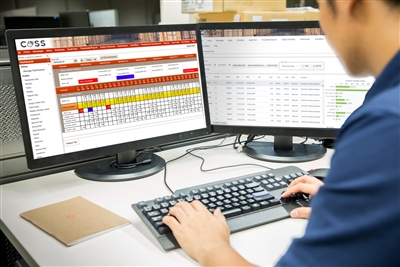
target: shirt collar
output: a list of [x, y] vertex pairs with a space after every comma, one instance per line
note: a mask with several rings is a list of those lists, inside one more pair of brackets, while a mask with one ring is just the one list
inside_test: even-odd
[[373, 85], [366, 95], [365, 100], [363, 101], [368, 101], [373, 98], [381, 92], [382, 92], [399, 84], [400, 84], [400, 49], [378, 77]]

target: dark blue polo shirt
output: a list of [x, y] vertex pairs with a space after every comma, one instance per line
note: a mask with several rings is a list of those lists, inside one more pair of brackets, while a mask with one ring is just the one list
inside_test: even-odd
[[294, 240], [287, 252], [278, 262], [277, 266], [372, 266], [380, 267], [393, 266], [400, 266], [400, 50], [376, 80], [366, 96], [363, 105], [350, 116], [340, 130], [331, 163], [331, 169], [325, 180], [325, 184], [311, 201], [312, 211], [304, 236]]

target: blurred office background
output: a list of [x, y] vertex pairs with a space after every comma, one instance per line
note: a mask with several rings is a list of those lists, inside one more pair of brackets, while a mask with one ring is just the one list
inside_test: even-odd
[[[230, 10], [228, 12], [213, 10], [211, 16], [211, 20], [204, 12], [200, 18], [193, 12], [185, 12], [182, 8], [182, 2], [193, 2], [196, 6], [198, 1], [178, 0], [0, 0], [0, 45], [6, 45], [4, 36], [4, 32], [6, 28], [4, 17], [39, 16], [37, 17], [59, 17], [62, 12], [64, 14], [69, 12], [86, 11], [89, 13], [91, 26], [133, 26], [155, 24], [164, 24], [187, 23], [202, 21], [210, 21], [217, 18], [217, 21], [233, 21], [233, 15], [241, 10]], [[275, 0], [253, 1], [249, 0], [246, 5], [254, 1], [253, 6], [259, 11], [269, 10], [268, 6], [273, 2], [282, 2], [284, 7], [290, 8], [306, 6], [316, 8], [317, 4], [316, 0]], [[223, 0], [207, 0], [210, 2], [223, 2]], [[236, 1], [231, 0], [225, 1], [233, 3]], [[252, 14], [251, 18], [259, 14]], [[272, 7], [271, 11], [276, 11]], [[25, 23], [21, 19], [20, 23]], [[73, 26], [82, 26], [78, 24]]]
[[[92, 26], [118, 26], [141, 25], [158, 24], [160, 21], [160, 0], [0, 0], [1, 45], [5, 45], [4, 33], [5, 27], [4, 17], [21, 16], [42, 16], [40, 17], [59, 16], [62, 12], [88, 11], [92, 17]], [[96, 22], [105, 22], [108, 20], [116, 22], [102, 25], [96, 25]], [[102, 18], [102, 20], [96, 20], [96, 16]]]

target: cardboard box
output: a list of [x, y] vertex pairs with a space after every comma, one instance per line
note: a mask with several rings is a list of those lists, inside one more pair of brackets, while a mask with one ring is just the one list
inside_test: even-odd
[[286, 0], [224, 0], [224, 7], [223, 7], [225, 12], [230, 11], [240, 12], [245, 11], [285, 11], [286, 7]]
[[305, 11], [295, 11], [273, 12], [259, 12], [249, 11], [245, 11], [236, 14], [236, 18], [239, 18], [241, 22], [242, 21], [246, 22], [251, 21], [301, 21], [305, 20]]
[[224, 0], [205, 0], [201, 1], [191, 0], [182, 0], [181, 3], [181, 12], [186, 14], [203, 13], [219, 12], [223, 12], [224, 10], [223, 5], [224, 7]]
[[194, 16], [196, 22], [233, 22], [236, 14], [236, 12], [221, 12], [219, 13], [199, 13]]
[[314, 9], [316, 10], [306, 10], [305, 13], [305, 20], [314, 21], [319, 21], [320, 13], [318, 9]]

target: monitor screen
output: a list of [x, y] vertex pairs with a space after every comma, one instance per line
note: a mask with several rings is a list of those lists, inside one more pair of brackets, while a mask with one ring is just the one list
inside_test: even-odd
[[349, 77], [338, 58], [328, 43], [317, 21], [290, 22], [279, 22], [208, 23], [200, 24], [202, 39], [211, 124], [214, 132], [225, 133], [241, 133], [255, 135], [275, 135], [275, 143], [249, 142], [244, 148], [244, 152], [255, 158], [272, 161], [297, 162], [315, 159], [323, 156], [327, 150], [323, 147], [315, 145], [293, 144], [292, 136], [321, 137], [334, 137], [348, 116], [361, 105], [367, 92], [374, 81], [372, 77], [361, 78]]
[[84, 10], [80, 11], [71, 11], [61, 12], [59, 13], [60, 23], [61, 27], [91, 27], [90, 23], [89, 12], [88, 10]]
[[72, 28], [52, 30], [11, 30], [6, 32], [26, 154], [28, 167], [33, 169], [86, 160], [116, 154], [116, 162], [99, 166], [92, 164], [76, 169], [77, 175], [87, 179], [110, 180], [121, 180], [139, 178], [150, 175], [161, 170], [164, 166], [164, 160], [155, 154], [145, 152], [146, 148], [199, 137], [211, 133], [207, 99], [205, 91], [204, 69], [198, 25], [188, 24], [184, 25], [166, 25], [131, 27], [85, 28]]
[[60, 21], [58, 16], [11, 16], [9, 17], [4, 17], [5, 29], [23, 29], [44, 28], [59, 28], [60, 26]]

